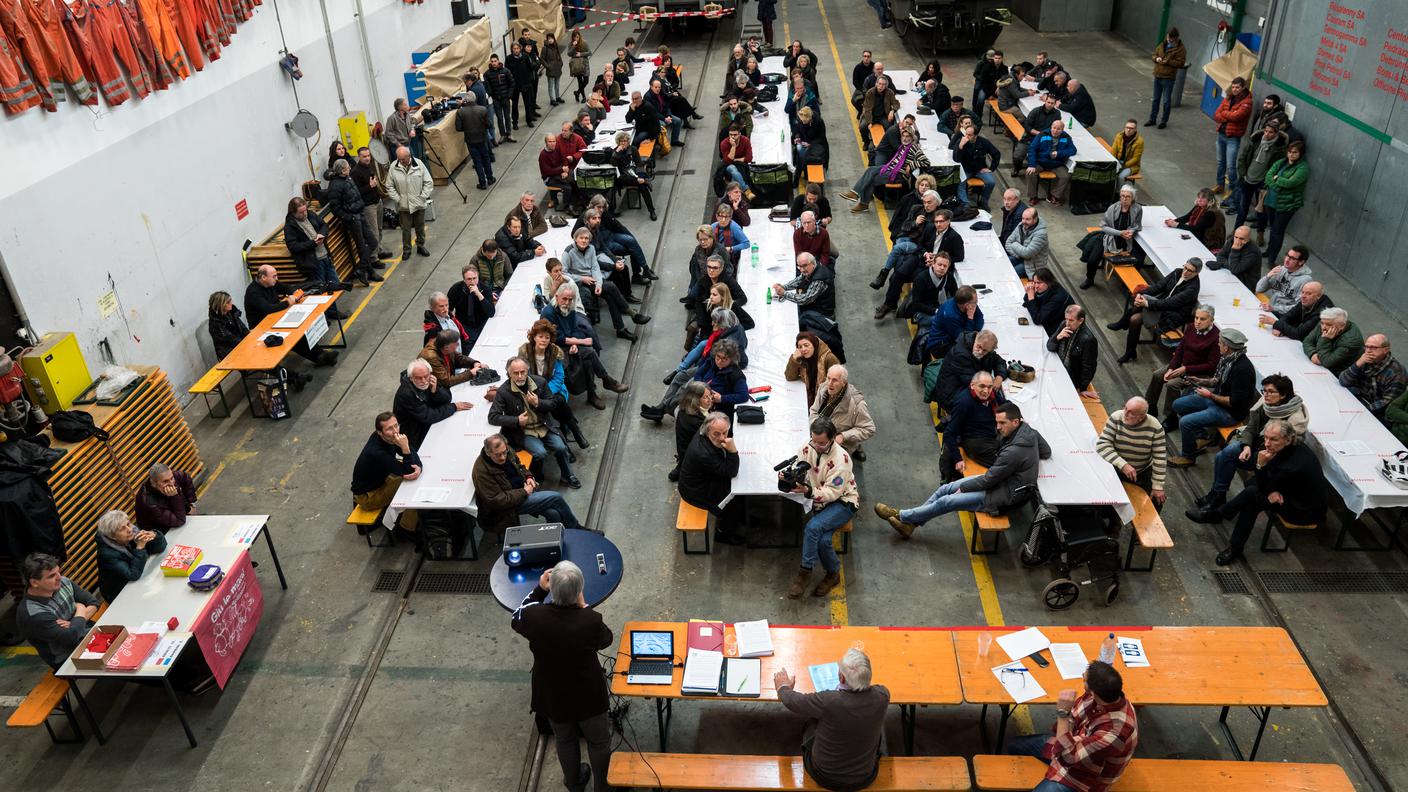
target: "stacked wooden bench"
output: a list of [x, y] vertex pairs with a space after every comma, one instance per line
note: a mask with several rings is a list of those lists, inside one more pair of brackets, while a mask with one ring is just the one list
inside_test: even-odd
[[[1355, 788], [1341, 767], [1330, 764], [1255, 762], [1224, 760], [1183, 760], [1134, 758], [1112, 788], [1112, 792], [1179, 792], [1186, 789], [1237, 790], [1294, 790], [1324, 792], [1348, 792]], [[1032, 757], [1016, 756], [977, 755], [973, 757], [974, 776], [978, 790], [1030, 790], [1042, 781], [1048, 764]]]
[[[807, 776], [800, 756], [782, 756], [614, 752], [611, 759], [607, 782], [618, 788], [701, 790], [803, 790], [820, 792], [825, 789]], [[970, 790], [971, 784], [967, 761], [961, 757], [902, 757], [881, 757], [877, 778], [865, 789], [871, 792], [917, 792], [921, 790]]]

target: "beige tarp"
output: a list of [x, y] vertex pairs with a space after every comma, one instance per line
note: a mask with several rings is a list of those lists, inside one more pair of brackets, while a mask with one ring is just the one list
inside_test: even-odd
[[462, 134], [454, 129], [454, 113], [450, 113], [437, 121], [434, 125], [427, 126], [424, 144], [435, 153], [433, 158], [428, 152], [424, 160], [436, 184], [448, 184], [449, 174], [468, 158], [468, 149]]
[[420, 68], [424, 75], [427, 93], [435, 97], [451, 96], [465, 89], [462, 77], [471, 67], [477, 67], [482, 71], [487, 69], [489, 57], [493, 50], [490, 22], [487, 17], [474, 21], [448, 46], [430, 55]]
[[1226, 91], [1233, 79], [1239, 76], [1244, 78], [1250, 85], [1258, 60], [1257, 55], [1238, 42], [1227, 54], [1206, 64], [1203, 68], [1205, 74], [1212, 78], [1222, 91]]
[[567, 44], [566, 33], [561, 0], [517, 0], [518, 18], [510, 22], [510, 28], [516, 40], [525, 28], [534, 32], [532, 38], [538, 43], [540, 49], [547, 33], [552, 33], [564, 50]]

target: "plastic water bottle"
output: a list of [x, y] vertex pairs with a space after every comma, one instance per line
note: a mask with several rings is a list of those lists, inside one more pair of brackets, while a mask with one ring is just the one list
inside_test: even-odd
[[753, 269], [757, 269], [759, 267], [760, 255], [759, 247], [755, 242], [751, 246], [751, 264]]
[[1117, 641], [1112, 631], [1102, 642], [1099, 653], [1099, 660], [1107, 664], [1113, 664], [1117, 653]]

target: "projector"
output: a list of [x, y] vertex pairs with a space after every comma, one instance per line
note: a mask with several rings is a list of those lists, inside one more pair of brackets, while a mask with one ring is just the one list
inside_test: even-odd
[[503, 557], [509, 567], [547, 567], [555, 564], [562, 559], [562, 541], [564, 528], [561, 523], [548, 523], [511, 527], [504, 532]]

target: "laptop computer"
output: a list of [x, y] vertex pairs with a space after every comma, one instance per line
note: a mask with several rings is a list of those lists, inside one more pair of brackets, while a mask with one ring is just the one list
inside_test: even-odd
[[627, 671], [627, 682], [631, 684], [654, 685], [668, 685], [672, 683], [674, 668], [673, 631], [631, 630], [631, 661]]

